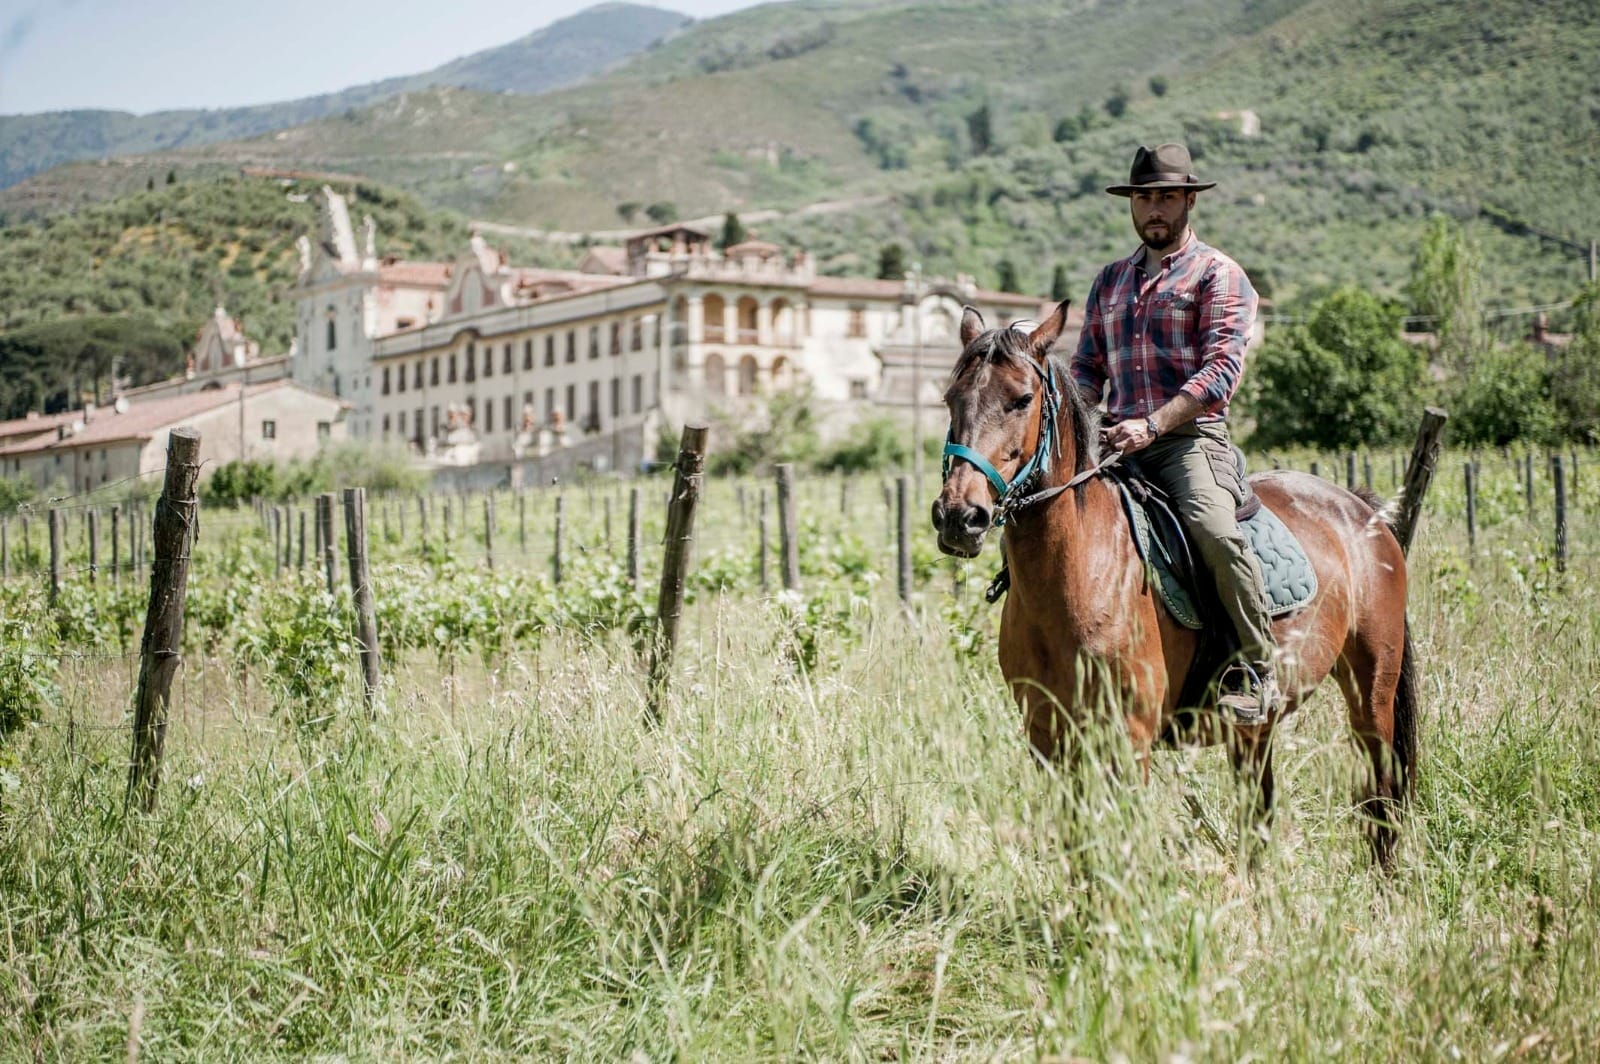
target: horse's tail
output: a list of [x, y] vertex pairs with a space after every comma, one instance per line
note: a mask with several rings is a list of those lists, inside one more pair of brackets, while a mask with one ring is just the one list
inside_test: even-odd
[[[1404, 627], [1402, 657], [1393, 710], [1393, 737], [1392, 748], [1397, 778], [1398, 797], [1403, 801], [1414, 791], [1418, 752], [1418, 718], [1420, 713], [1415, 651], [1407, 617]], [[1359, 487], [1353, 492], [1380, 516], [1391, 531], [1395, 533], [1396, 505], [1386, 502], [1370, 489]]]
[[1419, 701], [1415, 651], [1407, 619], [1405, 623], [1403, 649], [1399, 675], [1393, 706], [1393, 738], [1392, 747], [1397, 778], [1396, 782], [1399, 800], [1404, 801], [1414, 792], [1418, 749]]

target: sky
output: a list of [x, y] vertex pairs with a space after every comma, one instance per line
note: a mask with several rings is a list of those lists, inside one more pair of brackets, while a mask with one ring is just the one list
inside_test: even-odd
[[[176, 108], [217, 108], [279, 101], [333, 91], [387, 77], [421, 72], [468, 53], [503, 44], [595, 4], [596, 0], [245, 0], [0, 0], [0, 115], [98, 107], [139, 113]], [[643, 0], [702, 20], [755, 4], [757, 0]]]

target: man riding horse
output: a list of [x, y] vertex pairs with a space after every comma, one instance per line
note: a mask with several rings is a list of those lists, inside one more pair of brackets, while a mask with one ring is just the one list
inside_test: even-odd
[[1090, 406], [1104, 401], [1109, 423], [1104, 443], [1136, 459], [1145, 476], [1165, 492], [1212, 577], [1217, 596], [1241, 643], [1238, 661], [1224, 673], [1220, 705], [1241, 724], [1260, 724], [1282, 707], [1273, 661], [1274, 647], [1262, 572], [1234, 515], [1245, 494], [1226, 423], [1228, 404], [1240, 383], [1246, 346], [1257, 307], [1257, 297], [1243, 269], [1229, 257], [1198, 240], [1188, 222], [1197, 193], [1215, 186], [1194, 176], [1190, 154], [1183, 145], [1168, 143], [1136, 151], [1128, 183], [1107, 187], [1107, 193], [1128, 198], [1140, 248], [1102, 269], [1090, 287], [1079, 344], [1070, 364], [1072, 377]]

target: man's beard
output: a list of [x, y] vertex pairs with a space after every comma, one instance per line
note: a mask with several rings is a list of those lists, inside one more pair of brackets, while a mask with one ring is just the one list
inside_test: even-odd
[[1177, 242], [1187, 229], [1187, 209], [1186, 207], [1176, 220], [1166, 227], [1165, 236], [1158, 238], [1152, 237], [1149, 233], [1151, 223], [1147, 222], [1138, 234], [1146, 245], [1158, 252], [1165, 252], [1175, 247]]

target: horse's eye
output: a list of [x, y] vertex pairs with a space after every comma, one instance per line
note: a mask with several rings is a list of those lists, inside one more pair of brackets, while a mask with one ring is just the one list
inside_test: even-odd
[[1008, 412], [1019, 412], [1027, 409], [1031, 402], [1033, 397], [1031, 392], [1011, 401], [1007, 405]]

